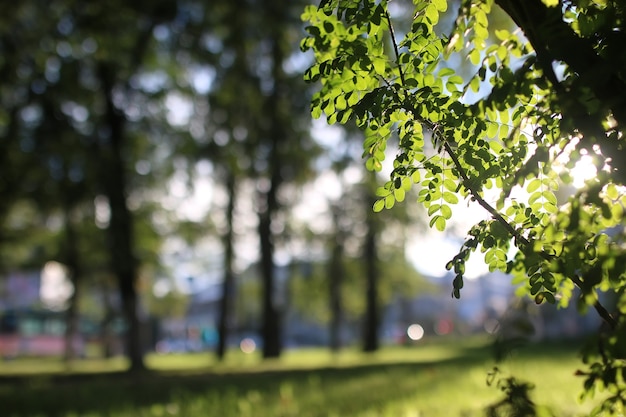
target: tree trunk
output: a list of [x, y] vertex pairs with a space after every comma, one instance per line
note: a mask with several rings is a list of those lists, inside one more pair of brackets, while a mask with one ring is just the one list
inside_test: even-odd
[[366, 280], [366, 308], [364, 325], [363, 344], [363, 350], [366, 352], [372, 352], [378, 350], [379, 346], [379, 325], [378, 284], [379, 277], [378, 264], [378, 248], [377, 246], [379, 222], [371, 208], [375, 200], [371, 195], [365, 200], [368, 202], [366, 224], [367, 222], [367, 231], [365, 239], [364, 252], [364, 260]]
[[224, 274], [222, 296], [219, 313], [218, 332], [219, 336], [216, 354], [221, 361], [224, 358], [227, 346], [226, 343], [229, 332], [229, 323], [231, 319], [231, 305], [234, 299], [234, 274], [233, 270], [234, 254], [234, 235], [233, 226], [236, 195], [236, 182], [234, 173], [229, 173], [226, 182], [228, 197], [228, 204], [226, 212], [227, 226], [227, 230], [223, 238], [224, 250], [225, 250], [224, 261]]
[[[81, 274], [78, 251], [77, 249], [78, 245], [76, 233], [73, 222], [71, 218], [72, 205], [70, 196], [65, 196], [64, 212], [65, 234], [66, 232], [64, 262], [68, 270], [69, 275], [73, 288], [73, 293], [69, 301], [69, 305], [66, 313], [65, 348], [64, 358], [67, 363], [76, 358], [75, 342], [78, 335], [78, 329], [79, 317], [78, 304], [81, 286], [80, 280]], [[67, 194], [72, 192], [66, 189]]]
[[258, 230], [261, 254], [262, 297], [262, 320], [263, 354], [263, 358], [274, 358], [279, 357], [282, 349], [281, 316], [277, 302], [277, 290], [274, 259], [274, 242], [271, 227], [274, 214], [278, 209], [277, 191], [282, 181], [280, 173], [280, 161], [278, 145], [278, 135], [272, 135], [271, 176], [269, 189], [261, 197], [258, 212], [259, 219]]
[[344, 242], [343, 232], [340, 229], [338, 218], [338, 210], [335, 206], [333, 209], [333, 217], [335, 228], [335, 233], [329, 266], [328, 274], [329, 286], [329, 296], [331, 317], [330, 324], [330, 347], [332, 351], [338, 351], [342, 346], [341, 333], [341, 329], [343, 321], [343, 310], [341, 290], [345, 272], [343, 266]]
[[281, 330], [280, 315], [276, 300], [276, 287], [274, 269], [274, 259], [273, 261], [274, 247], [273, 238], [271, 230], [271, 218], [274, 210], [269, 207], [276, 207], [275, 187], [273, 182], [269, 190], [265, 196], [266, 209], [259, 212], [259, 227], [258, 225], [261, 253], [262, 297], [262, 326], [261, 331], [263, 339], [263, 358], [274, 358], [279, 357], [282, 349]]
[[112, 65], [103, 63], [100, 66], [100, 75], [106, 102], [106, 110], [105, 121], [109, 136], [101, 140], [101, 148], [103, 152], [103, 162], [102, 179], [104, 191], [109, 201], [110, 211], [110, 223], [107, 230], [112, 266], [112, 270], [116, 276], [121, 298], [123, 315], [126, 322], [126, 352], [130, 361], [130, 371], [139, 371], [145, 369], [140, 331], [141, 327], [138, 315], [138, 298], [135, 287], [137, 278], [137, 261], [133, 252], [134, 238], [133, 234], [132, 215], [128, 207], [126, 197], [127, 182], [122, 147], [124, 142], [125, 116], [115, 106], [113, 102], [113, 91], [115, 83], [115, 75]]
[[274, 270], [274, 245], [272, 227], [273, 218], [279, 207], [277, 193], [283, 181], [281, 170], [283, 166], [283, 158], [280, 147], [289, 139], [287, 128], [288, 106], [282, 93], [285, 88], [286, 79], [283, 69], [285, 54], [282, 48], [283, 29], [286, 18], [286, 8], [283, 3], [276, 0], [267, 0], [264, 8], [271, 34], [268, 40], [271, 48], [272, 73], [273, 88], [267, 98], [265, 107], [268, 123], [262, 134], [268, 139], [267, 144], [269, 148], [268, 169], [269, 185], [260, 202], [258, 227], [261, 252], [261, 263], [263, 291], [263, 315], [262, 332], [264, 341], [263, 352], [263, 358], [274, 358], [280, 356], [282, 348], [282, 316], [277, 301], [277, 288]]
[[116, 338], [112, 328], [112, 324], [116, 314], [110, 296], [110, 287], [109, 282], [103, 281], [101, 287], [101, 292], [103, 296], [104, 312], [104, 316], [100, 326], [100, 337], [102, 345], [103, 358], [110, 358], [114, 356], [115, 350], [114, 346]]
[[[0, 138], [2, 145], [2, 152], [0, 152], [0, 166], [2, 166], [3, 172], [2, 181], [0, 181], [0, 224], [4, 224], [15, 198], [21, 186], [20, 178], [22, 177], [22, 166], [10, 157], [12, 147], [19, 146], [19, 113], [20, 107], [16, 105], [7, 111], [8, 115], [8, 121], [4, 121], [5, 125], [4, 133]], [[6, 266], [11, 263], [6, 260], [8, 253], [4, 254], [0, 253], [0, 270], [4, 271]], [[5, 244], [9, 241], [6, 235], [6, 228], [0, 229], [0, 244]], [[6, 57], [4, 59], [11, 59]]]

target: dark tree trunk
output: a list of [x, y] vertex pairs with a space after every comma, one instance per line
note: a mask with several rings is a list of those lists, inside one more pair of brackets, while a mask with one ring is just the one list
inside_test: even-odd
[[124, 142], [125, 116], [115, 106], [113, 102], [113, 91], [115, 84], [115, 74], [112, 66], [104, 63], [100, 65], [100, 78], [105, 96], [106, 106], [105, 124], [109, 134], [101, 140], [101, 148], [103, 152], [103, 159], [102, 182], [104, 191], [109, 201], [111, 217], [107, 231], [113, 271], [117, 279], [122, 303], [122, 310], [126, 325], [126, 352], [130, 361], [130, 371], [137, 371], [144, 370], [143, 351], [141, 344], [141, 329], [138, 313], [138, 298], [135, 286], [137, 277], [137, 260], [133, 252], [134, 238], [133, 234], [132, 215], [127, 205], [126, 193], [127, 185], [126, 174], [122, 146]]
[[[19, 113], [20, 107], [16, 105], [15, 107], [7, 111], [9, 117], [7, 122], [5, 122], [5, 132], [0, 138], [2, 145], [2, 152], [0, 152], [0, 166], [2, 166], [3, 172], [2, 181], [0, 181], [0, 222], [3, 224], [10, 210], [16, 196], [20, 189], [21, 183], [20, 179], [22, 167], [11, 158], [12, 152], [10, 152], [12, 147], [18, 146], [19, 136], [18, 137], [19, 117]], [[0, 229], [0, 244], [5, 244], [8, 240], [6, 233], [6, 228]], [[8, 262], [5, 260], [6, 254], [4, 256], [0, 255], [0, 270], [4, 270]], [[5, 65], [0, 72], [4, 73]]]
[[372, 205], [374, 201], [373, 197], [368, 197], [366, 201], [368, 201], [367, 226], [364, 249], [364, 259], [366, 282], [366, 307], [364, 324], [363, 345], [364, 352], [372, 352], [378, 350], [379, 346], [379, 323], [380, 325], [378, 298], [378, 282], [379, 278], [378, 263], [378, 235], [379, 221], [371, 210]]
[[104, 317], [101, 323], [101, 328], [100, 335], [102, 346], [103, 357], [110, 358], [114, 356], [115, 351], [116, 335], [113, 333], [112, 324], [116, 314], [112, 304], [110, 291], [110, 287], [106, 282], [102, 282], [101, 292], [103, 297], [103, 302], [105, 311], [104, 313]]
[[[69, 201], [70, 197], [66, 195], [64, 207], [65, 237], [65, 248], [64, 261], [68, 269], [71, 282], [73, 286], [73, 293], [69, 301], [69, 305], [66, 313], [65, 350], [64, 358], [68, 363], [77, 356], [75, 341], [78, 335], [79, 313], [78, 304], [81, 286], [81, 272], [78, 251], [78, 245], [76, 231], [71, 217], [72, 207], [72, 203]], [[72, 191], [65, 191], [69, 193]]]
[[262, 320], [263, 358], [275, 358], [280, 356], [282, 349], [282, 330], [281, 316], [277, 300], [277, 286], [275, 274], [274, 253], [274, 240], [271, 226], [273, 217], [278, 209], [277, 191], [282, 181], [280, 173], [280, 159], [278, 146], [281, 130], [275, 128], [275, 133], [272, 137], [272, 151], [270, 167], [271, 173], [269, 189], [262, 194], [259, 202], [258, 213], [259, 218], [258, 231], [260, 241], [262, 289]]
[[340, 229], [338, 218], [337, 208], [333, 208], [333, 216], [335, 227], [335, 233], [328, 272], [329, 288], [329, 296], [331, 317], [330, 322], [330, 347], [332, 351], [338, 351], [342, 346], [341, 331], [343, 320], [343, 307], [341, 290], [345, 272], [343, 267], [344, 239], [343, 233]]
[[268, 40], [271, 48], [272, 73], [273, 89], [267, 97], [265, 108], [268, 122], [262, 134], [268, 140], [267, 145], [269, 149], [268, 167], [269, 185], [267, 191], [263, 193], [258, 210], [259, 216], [259, 223], [258, 227], [261, 252], [261, 267], [263, 290], [263, 314], [262, 333], [264, 342], [263, 351], [263, 358], [274, 358], [280, 356], [282, 349], [282, 315], [277, 300], [277, 285], [274, 270], [274, 242], [272, 228], [272, 221], [279, 208], [277, 193], [284, 179], [281, 173], [283, 165], [283, 156], [280, 149], [289, 139], [289, 134], [287, 129], [288, 119], [288, 105], [283, 95], [285, 88], [286, 79], [283, 69], [285, 54], [282, 48], [283, 29], [286, 19], [286, 8], [283, 2], [275, 0], [267, 0], [264, 8], [271, 34]]
[[366, 311], [365, 315], [363, 349], [366, 352], [376, 351], [379, 347], [379, 339], [378, 335], [379, 319], [378, 292], [377, 248], [376, 236], [373, 232], [368, 231], [366, 239], [365, 253], [366, 275]]
[[226, 182], [228, 197], [228, 204], [226, 213], [227, 223], [227, 230], [223, 238], [223, 243], [225, 252], [224, 257], [224, 274], [222, 296], [219, 313], [218, 332], [219, 336], [216, 354], [220, 360], [224, 358], [227, 346], [226, 343], [229, 333], [229, 324], [231, 319], [232, 303], [234, 299], [234, 291], [235, 279], [233, 270], [234, 254], [234, 235], [233, 226], [236, 195], [236, 182], [234, 174], [229, 173]]
[[279, 357], [282, 349], [281, 330], [281, 318], [276, 299], [277, 292], [276, 287], [273, 256], [274, 252], [274, 246], [271, 228], [271, 219], [277, 205], [276, 198], [276, 184], [273, 180], [270, 189], [265, 195], [265, 205], [259, 213], [259, 225], [258, 227], [261, 251], [262, 298], [262, 326], [261, 331], [263, 339], [263, 358], [274, 358]]

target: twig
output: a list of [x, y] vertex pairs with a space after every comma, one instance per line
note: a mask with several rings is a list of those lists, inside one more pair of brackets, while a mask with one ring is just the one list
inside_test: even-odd
[[399, 73], [401, 84], [403, 87], [405, 84], [404, 74], [400, 64], [399, 57], [399, 52], [395, 34], [391, 20], [390, 16], [387, 10], [385, 10], [385, 17], [388, 23], [389, 27], [390, 34], [393, 46]]
[[524, 245], [529, 245], [530, 241], [525, 237], [516, 229], [492, 206], [479, 195], [473, 188], [469, 186], [470, 180], [467, 174], [447, 140], [443, 139], [444, 148], [452, 160], [461, 177], [465, 187], [476, 201], [493, 216], [493, 218], [500, 222], [503, 226], [513, 237]]
[[[610, 327], [614, 331], [617, 327], [617, 321], [600, 302], [596, 297], [593, 306], [594, 308], [599, 315]], [[570, 279], [578, 288], [582, 288], [583, 283], [582, 278], [575, 274]]]

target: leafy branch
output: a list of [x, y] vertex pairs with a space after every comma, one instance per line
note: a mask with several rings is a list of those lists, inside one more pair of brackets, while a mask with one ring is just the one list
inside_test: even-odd
[[[390, 179], [378, 189], [374, 212], [392, 208], [414, 184], [419, 184], [418, 200], [427, 210], [431, 226], [443, 231], [460, 196], [476, 202], [492, 216], [472, 227], [458, 254], [445, 266], [455, 272], [453, 296], [460, 297], [466, 260], [479, 246], [491, 271], [497, 269], [514, 274], [513, 281], [535, 297], [535, 302], [555, 302], [558, 291], [561, 306], [571, 301], [573, 288], [580, 288], [579, 311], [592, 307], [612, 331], [607, 333], [601, 362], [590, 363], [584, 390], [591, 392], [595, 386], [616, 391], [620, 396], [604, 401], [603, 405], [626, 404], [623, 379], [626, 339], [624, 315], [612, 315], [599, 300], [599, 289], [611, 291], [617, 297], [616, 309], [626, 312], [626, 255], [624, 234], [608, 232], [623, 229], [626, 198], [624, 167], [626, 160], [623, 143], [624, 112], [624, 66], [607, 58], [624, 53], [621, 19], [626, 10], [620, 2], [579, 8], [567, 3], [562, 7], [550, 7], [547, 0], [509, 1], [463, 1], [453, 28], [443, 36], [435, 29], [449, 2], [445, 0], [415, 1], [411, 27], [398, 39], [385, 1], [323, 0], [319, 10], [307, 9], [303, 17], [313, 24], [302, 46], [315, 51], [316, 61], [304, 78], [323, 83], [311, 102], [314, 117], [326, 112], [329, 123], [353, 121], [367, 133], [363, 145], [366, 168], [380, 172], [391, 131], [398, 132], [399, 146]], [[574, 184], [572, 170], [585, 152], [597, 159], [597, 175], [565, 203], [559, 203], [555, 192], [561, 184]], [[490, 14], [495, 3], [519, 26], [513, 31], [506, 29], [489, 30]], [[468, 80], [444, 63], [454, 54], [460, 54], [478, 69]], [[483, 198], [485, 190], [494, 186], [502, 191], [497, 202], [491, 203]], [[470, 104], [464, 104], [469, 92], [480, 95], [487, 82], [492, 91]], [[431, 156], [425, 145], [424, 130], [428, 129], [436, 152]], [[519, 186], [529, 194], [526, 199], [513, 198], [510, 193]], [[557, 78], [549, 62], [561, 62], [564, 69]], [[506, 254], [512, 244], [519, 250], [512, 260]], [[384, 47], [390, 36], [392, 44], [386, 52]]]
[[[485, 200], [474, 186], [466, 170], [460, 162], [459, 158], [451, 145], [455, 141], [443, 136], [439, 125], [428, 120], [416, 117], [417, 112], [412, 108], [412, 113], [418, 122], [425, 124], [430, 128], [434, 135], [442, 136], [439, 141], [451, 159], [461, 178], [461, 181], [464, 187], [470, 194], [472, 199], [487, 211], [508, 233], [513, 238], [517, 246], [526, 249], [534, 249], [532, 242], [510, 223], [504, 217], [499, 211]], [[385, 10], [384, 14], [387, 21], [393, 49], [402, 87], [406, 87], [405, 75], [400, 61], [400, 57], [398, 45], [389, 12]], [[593, 307], [601, 318], [614, 330], [617, 325], [616, 320], [600, 302], [594, 294]], [[584, 285], [583, 280], [576, 274], [566, 276], [570, 280], [581, 290]], [[543, 250], [536, 253], [546, 261], [550, 262], [554, 260], [554, 256]], [[437, 142], [436, 137], [433, 141]]]
[[[492, 215], [491, 216], [503, 226], [515, 240], [518, 246], [522, 246], [525, 248], [533, 248], [531, 241], [524, 236], [521, 232], [514, 227], [503, 217], [501, 213], [485, 200], [473, 186], [471, 181], [468, 175], [448, 141], [444, 139], [443, 144], [445, 150], [453, 162], [461, 177], [463, 185], [477, 203]], [[593, 306], [599, 315], [612, 329], [616, 328], [617, 324], [616, 320], [600, 302], [596, 297]], [[579, 289], [583, 289], [583, 280], [577, 275], [567, 276]], [[547, 261], [552, 261], [555, 257], [542, 250], [537, 252], [540, 257]]]

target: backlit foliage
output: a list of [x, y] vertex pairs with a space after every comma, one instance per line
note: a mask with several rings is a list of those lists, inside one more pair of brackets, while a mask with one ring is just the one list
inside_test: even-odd
[[[409, 15], [392, 14], [391, 1], [351, 0], [323, 0], [319, 6], [308, 6], [301, 17], [309, 26], [301, 49], [314, 51], [315, 61], [304, 77], [322, 86], [312, 99], [312, 113], [316, 118], [324, 114], [330, 124], [353, 121], [366, 132], [363, 155], [368, 169], [381, 172], [389, 140], [398, 141], [389, 180], [378, 189], [374, 211], [393, 208], [413, 186], [419, 189], [418, 203], [426, 208], [430, 226], [443, 232], [458, 204], [480, 204], [491, 216], [472, 227], [458, 253], [446, 266], [455, 273], [452, 294], [460, 298], [466, 262], [472, 252], [480, 251], [490, 269], [508, 272], [523, 293], [540, 303], [577, 303], [581, 312], [594, 307], [611, 329], [594, 355], [588, 356], [587, 393], [598, 387], [609, 389], [612, 395], [602, 406], [607, 410], [624, 403], [626, 367], [619, 346], [626, 346], [624, 327], [626, 253], [623, 249], [623, 210], [626, 199], [623, 176], [618, 162], [623, 158], [622, 138], [624, 99], [618, 97], [626, 79], [622, 65], [626, 60], [624, 33], [624, 5], [612, 1], [462, 0], [452, 25], [439, 23], [458, 3], [444, 0], [414, 1]], [[596, 166], [597, 175], [572, 192], [573, 169], [582, 155], [590, 156]], [[500, 7], [512, 18], [511, 29], [490, 29], [490, 17], [495, 7]], [[600, 302], [599, 292], [612, 293], [617, 300], [614, 315]], [[534, 23], [525, 18], [524, 8], [533, 9]], [[592, 58], [606, 67], [585, 67]], [[401, 24], [409, 30], [393, 30]]]

